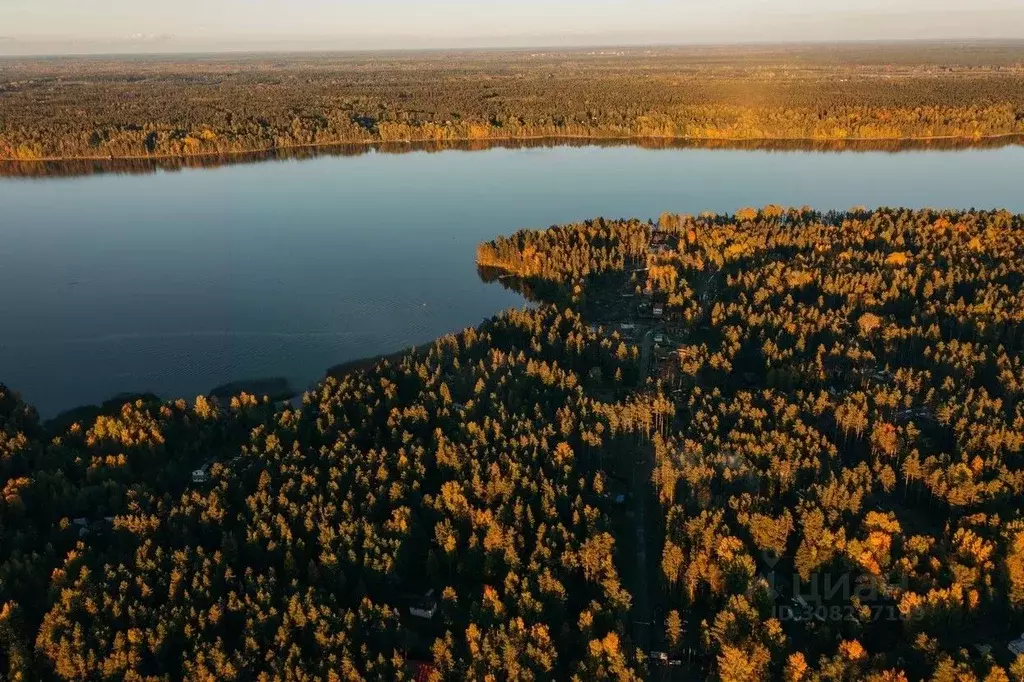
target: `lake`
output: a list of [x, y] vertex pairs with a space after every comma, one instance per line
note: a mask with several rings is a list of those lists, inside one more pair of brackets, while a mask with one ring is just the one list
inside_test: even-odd
[[996, 208], [1024, 212], [1024, 146], [958, 151], [862, 152], [767, 152], [594, 146], [325, 157], [143, 175], [96, 175], [74, 178], [0, 179], [0, 377], [46, 415], [125, 392], [152, 391], [167, 397], [193, 397], [225, 382], [252, 377], [286, 376], [299, 389], [322, 377], [326, 368], [348, 360], [401, 349], [471, 325], [524, 301], [498, 284], [481, 283], [474, 264], [475, 245], [497, 235], [597, 216], [655, 218], [662, 212], [734, 211], [747, 205], [810, 205], [822, 210], [881, 205]]

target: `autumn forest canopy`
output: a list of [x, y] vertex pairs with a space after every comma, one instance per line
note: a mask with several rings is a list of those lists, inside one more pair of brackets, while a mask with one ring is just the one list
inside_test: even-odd
[[0, 160], [186, 158], [353, 143], [524, 141], [534, 139], [742, 141], [767, 140], [838, 143], [859, 140], [882, 144], [896, 140], [980, 140], [1024, 134], [1024, 43], [721, 47], [547, 51], [173, 57], [0, 59]]
[[46, 423], [8, 387], [0, 390], [0, 670], [9, 679], [647, 680], [1023, 680], [1024, 662], [1006, 648], [1024, 629], [1024, 217], [1003, 211], [861, 210], [828, 213], [770, 206], [729, 215], [663, 215], [658, 222], [600, 219], [501, 237], [478, 247], [480, 271], [538, 301], [399, 357], [320, 382], [296, 406], [242, 393], [230, 399], [132, 400], [71, 423]]

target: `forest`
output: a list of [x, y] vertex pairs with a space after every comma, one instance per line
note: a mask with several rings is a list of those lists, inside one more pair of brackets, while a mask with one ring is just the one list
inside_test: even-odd
[[[666, 679], [783, 680], [1024, 680], [1024, 661], [1008, 648], [1024, 628], [1024, 528], [1020, 501], [1024, 486], [1024, 365], [1022, 354], [1024, 311], [1024, 217], [1006, 212], [857, 209], [842, 213], [769, 206], [728, 215], [662, 215], [657, 225], [633, 221], [595, 221], [515, 234], [480, 246], [480, 263], [518, 276], [525, 291], [572, 300], [589, 317], [608, 315], [609, 298], [594, 299], [611, 282], [661, 336], [649, 369], [657, 379], [657, 394], [671, 396], [673, 412], [651, 436], [651, 496], [659, 512], [650, 529], [658, 539], [659, 565], [652, 569], [660, 627], [648, 666]], [[672, 662], [696, 668], [696, 674], [672, 677]]]
[[630, 680], [1024, 681], [1024, 662], [1007, 647], [1024, 629], [1024, 360], [1024, 217], [1003, 211], [865, 210], [830, 212], [769, 206], [728, 215], [662, 215], [659, 221], [599, 219], [496, 238], [478, 248], [478, 265], [537, 302], [407, 353], [326, 377], [295, 405], [247, 394], [164, 401], [152, 396], [109, 404], [75, 422], [47, 423], [10, 388], [0, 388], [0, 673], [12, 680]]
[[428, 679], [637, 679], [638, 658], [618, 633], [632, 602], [620, 579], [609, 511], [614, 506], [603, 470], [612, 457], [651, 430], [649, 397], [603, 401], [583, 392], [584, 378], [599, 372], [626, 387], [639, 381], [635, 349], [590, 331], [576, 312], [551, 308], [511, 312], [397, 360], [322, 382], [295, 410], [243, 393], [223, 403], [205, 397], [167, 402], [143, 398], [54, 432], [8, 388], [0, 392], [0, 447], [3, 475], [0, 642], [6, 679], [270, 679], [405, 680], [427, 670]]
[[181, 159], [279, 153], [283, 150], [346, 144], [388, 144], [550, 140], [681, 140], [707, 143], [773, 141], [803, 144], [958, 140], [969, 142], [1024, 135], [1024, 42], [974, 44], [801, 46], [721, 47], [555, 51], [396, 53], [164, 57], [7, 58], [0, 60], [0, 161]]

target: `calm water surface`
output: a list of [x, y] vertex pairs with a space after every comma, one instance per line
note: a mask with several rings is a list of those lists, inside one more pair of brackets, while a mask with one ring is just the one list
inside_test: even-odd
[[849, 153], [653, 150], [624, 147], [561, 148], [334, 157], [135, 176], [105, 175], [66, 179], [0, 181], [0, 379], [48, 414], [127, 391], [151, 390], [165, 396], [194, 396], [228, 380], [285, 375], [299, 388], [321, 377], [327, 366], [420, 343], [472, 324], [523, 301], [500, 286], [480, 283], [474, 264], [475, 244], [499, 234], [591, 217], [656, 217], [661, 211], [732, 211], [751, 204], [811, 205], [820, 209], [889, 205], [1024, 209], [1024, 147], [953, 152]]

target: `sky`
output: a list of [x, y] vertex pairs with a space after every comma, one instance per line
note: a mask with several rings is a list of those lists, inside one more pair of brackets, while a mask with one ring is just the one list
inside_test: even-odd
[[1024, 0], [519, 0], [512, 2], [473, 0], [176, 0], [167, 3], [140, 0], [0, 0], [0, 54], [125, 51], [142, 52], [260, 49], [376, 49], [458, 47], [506, 47], [863, 40], [1024, 38]]

